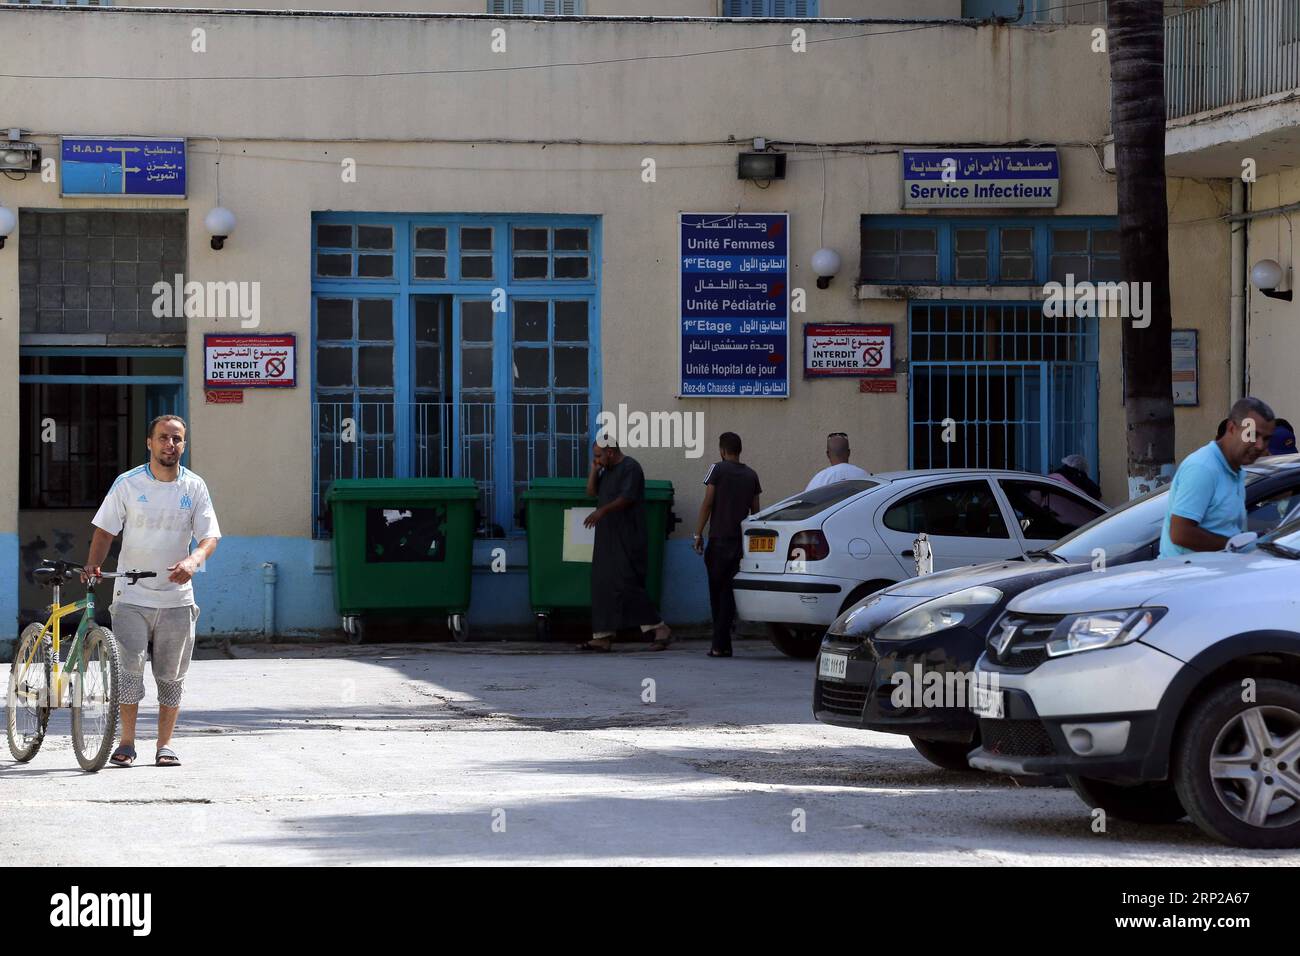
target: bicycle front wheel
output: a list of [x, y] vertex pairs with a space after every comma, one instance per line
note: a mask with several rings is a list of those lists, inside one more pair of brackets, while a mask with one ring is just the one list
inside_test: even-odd
[[79, 668], [75, 669], [71, 719], [73, 746], [79, 764], [84, 771], [95, 772], [102, 768], [109, 759], [117, 737], [119, 710], [120, 662], [118, 646], [110, 630], [95, 625], [86, 632]]
[[50, 713], [52, 673], [52, 647], [50, 641], [42, 638], [43, 625], [33, 623], [23, 630], [16, 644], [14, 660], [10, 669], [6, 699], [6, 719], [8, 743], [11, 754], [17, 761], [24, 762], [31, 760], [39, 750], [44, 740]]

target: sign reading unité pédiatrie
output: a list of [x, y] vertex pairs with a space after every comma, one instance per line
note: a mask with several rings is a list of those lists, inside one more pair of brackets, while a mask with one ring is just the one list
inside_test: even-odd
[[788, 397], [788, 370], [788, 215], [784, 213], [681, 213], [680, 221], [681, 397]]
[[1060, 175], [1059, 154], [1055, 148], [1012, 149], [981, 148], [948, 150], [934, 149], [903, 150], [902, 157], [903, 208], [1016, 207], [1057, 207], [1060, 195]]
[[295, 338], [293, 334], [271, 335], [235, 335], [205, 334], [204, 339], [205, 367], [205, 389], [265, 387], [292, 387], [296, 386]]
[[186, 141], [182, 138], [88, 137], [61, 137], [61, 191], [63, 196], [143, 196], [184, 198], [186, 194]]

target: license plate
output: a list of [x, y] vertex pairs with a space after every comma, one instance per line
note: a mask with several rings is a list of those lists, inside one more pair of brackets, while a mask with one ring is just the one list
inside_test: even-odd
[[819, 665], [819, 677], [826, 677], [838, 679], [845, 679], [847, 669], [847, 657], [843, 655], [824, 653], [820, 656]]
[[748, 538], [749, 545], [748, 549], [750, 553], [756, 553], [760, 552], [771, 553], [775, 551], [776, 540], [776, 536], [765, 536], [753, 535]]
[[1004, 692], [976, 684], [973, 688], [971, 710], [979, 717], [989, 719], [1003, 719], [1005, 715]]

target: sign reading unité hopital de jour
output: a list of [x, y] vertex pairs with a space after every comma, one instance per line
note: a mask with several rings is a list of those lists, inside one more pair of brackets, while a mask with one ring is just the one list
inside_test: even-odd
[[903, 208], [1010, 207], [1055, 207], [1059, 204], [1060, 188], [1059, 153], [1053, 148], [1010, 149], [981, 148], [944, 150], [935, 149], [903, 150], [902, 155]]
[[788, 367], [788, 215], [784, 213], [681, 213], [680, 218], [680, 283], [681, 397], [789, 397]]
[[296, 387], [295, 338], [293, 334], [271, 335], [238, 335], [204, 334], [205, 389], [228, 389], [258, 387]]
[[186, 198], [186, 141], [181, 138], [86, 137], [61, 137], [61, 192], [63, 196], [141, 196], [171, 198]]

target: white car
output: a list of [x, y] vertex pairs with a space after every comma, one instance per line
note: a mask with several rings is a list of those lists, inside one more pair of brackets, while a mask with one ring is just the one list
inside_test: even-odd
[[884, 473], [828, 485], [787, 498], [742, 522], [744, 546], [733, 588], [740, 619], [767, 624], [775, 646], [792, 657], [814, 658], [826, 628], [846, 609], [870, 593], [916, 575], [914, 544], [919, 533], [927, 534], [935, 571], [1023, 556], [1044, 548], [1106, 511], [1105, 506], [1060, 481], [1024, 472], [1001, 470], [935, 469]]
[[1170, 823], [1187, 816], [1214, 838], [1240, 846], [1266, 848], [1300, 847], [1300, 543], [1300, 522], [1294, 518], [1242, 550], [1194, 554], [1086, 573], [1028, 590], [1010, 602], [974, 672], [973, 709], [980, 720], [982, 746], [969, 756], [973, 768], [1015, 774], [1065, 774], [1084, 802], [1118, 819]]

